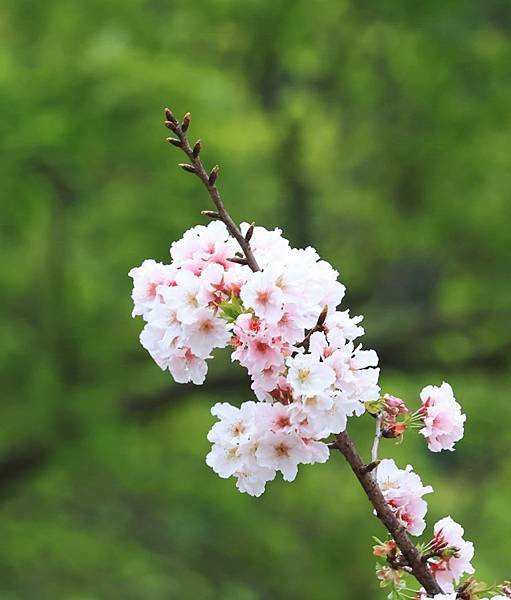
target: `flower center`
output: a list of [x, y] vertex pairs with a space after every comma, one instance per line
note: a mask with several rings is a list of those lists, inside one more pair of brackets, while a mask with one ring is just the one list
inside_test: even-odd
[[308, 369], [303, 369], [303, 368], [298, 370], [298, 372], [297, 376], [300, 383], [303, 384], [307, 382], [310, 378], [310, 370]]
[[200, 328], [199, 328], [202, 333], [207, 334], [211, 333], [212, 332], [214, 328], [213, 324], [210, 320], [206, 320], [201, 323]]
[[245, 427], [243, 423], [241, 422], [237, 422], [231, 427], [231, 431], [233, 436], [238, 437], [245, 432]]
[[268, 304], [269, 300], [269, 293], [266, 291], [258, 291], [257, 294], [257, 299], [260, 304], [264, 305]]
[[198, 307], [198, 302], [196, 294], [189, 292], [186, 299], [187, 304], [193, 307]]
[[289, 448], [283, 443], [282, 443], [275, 447], [275, 453], [280, 457], [285, 457], [289, 456]]

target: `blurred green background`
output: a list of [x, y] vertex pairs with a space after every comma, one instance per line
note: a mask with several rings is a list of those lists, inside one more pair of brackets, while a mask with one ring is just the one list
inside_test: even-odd
[[[194, 0], [4, 0], [0, 6], [1, 286], [0, 585], [0, 599], [303, 600], [384, 598], [373, 576], [372, 536], [384, 533], [339, 454], [324, 465], [301, 468], [296, 484], [273, 482], [260, 500], [236, 493], [233, 481], [221, 481], [205, 464], [211, 404], [222, 399], [236, 403], [251, 397], [241, 369], [230, 366], [226, 355], [210, 364], [209, 382], [202, 388], [173, 385], [138, 345], [141, 320], [132, 321], [128, 270], [148, 257], [168, 261], [168, 247], [211, 206], [197, 181], [176, 167], [182, 156], [164, 143], [163, 106], [193, 114], [191, 137], [202, 137], [206, 164], [221, 164], [220, 188], [235, 219], [282, 227], [295, 245], [311, 244], [339, 269], [348, 290], [345, 306], [366, 315], [366, 345], [381, 354], [383, 389], [414, 403], [423, 385], [449, 380], [468, 415], [466, 436], [454, 454], [431, 455], [414, 433], [400, 446], [385, 442], [383, 453], [411, 463], [437, 492], [429, 497], [429, 523], [449, 513], [464, 525], [477, 550], [475, 565], [483, 580], [508, 578], [511, 482], [509, 385], [511, 280], [510, 273], [511, 5], [508, 0], [388, 0], [379, 3], [366, 0]], [[372, 423], [363, 418], [349, 425], [364, 451], [369, 448]]]

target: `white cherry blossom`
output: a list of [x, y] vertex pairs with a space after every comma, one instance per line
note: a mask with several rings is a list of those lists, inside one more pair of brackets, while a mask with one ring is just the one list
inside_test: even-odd
[[294, 357], [288, 358], [286, 362], [288, 369], [288, 373], [287, 378], [294, 392], [298, 396], [313, 396], [323, 392], [333, 384], [335, 380], [335, 373], [331, 367], [326, 364], [319, 361], [317, 356], [306, 354], [299, 354]]

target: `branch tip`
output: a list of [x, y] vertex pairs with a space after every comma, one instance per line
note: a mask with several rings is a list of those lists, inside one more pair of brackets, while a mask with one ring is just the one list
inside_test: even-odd
[[255, 223], [251, 223], [248, 230], [247, 231], [245, 237], [245, 241], [248, 243], [251, 239], [253, 235], [254, 231]]
[[218, 211], [202, 211], [203, 215], [223, 222], [231, 236], [237, 241], [243, 251], [244, 257], [235, 257], [237, 262], [248, 265], [252, 271], [260, 271], [259, 266], [249, 244], [242, 233], [225, 208], [219, 191], [215, 185], [219, 169], [218, 164], [208, 174], [200, 158], [201, 146], [200, 139], [192, 146], [188, 140], [186, 132], [190, 126], [191, 116], [189, 112], [184, 115], [181, 125], [175, 118], [170, 109], [165, 109], [165, 126], [173, 131], [177, 139], [169, 137], [168, 142], [181, 148], [190, 162], [178, 164], [182, 169], [198, 176], [206, 188], [211, 199]]

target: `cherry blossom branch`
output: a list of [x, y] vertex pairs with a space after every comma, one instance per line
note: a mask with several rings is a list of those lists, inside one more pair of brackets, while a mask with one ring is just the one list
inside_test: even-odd
[[349, 464], [375, 510], [377, 516], [392, 536], [412, 571], [414, 576], [424, 588], [429, 595], [441, 594], [442, 590], [434, 578], [428, 565], [423, 559], [422, 554], [411, 541], [404, 527], [399, 521], [387, 503], [375, 479], [368, 470], [348, 433], [344, 431], [336, 436], [336, 446]]
[[[258, 427], [262, 412], [247, 403], [226, 413], [219, 404], [212, 407], [212, 414], [229, 427], [212, 427], [212, 448], [206, 459], [207, 464], [222, 477], [235, 476], [239, 491], [258, 497], [279, 470], [286, 481], [294, 481], [299, 464], [321, 462], [329, 458], [321, 439], [338, 431], [352, 410], [335, 403], [346, 382], [337, 372], [350, 372], [350, 385], [355, 385], [354, 397], [377, 397], [376, 353], [353, 347], [353, 340], [364, 332], [356, 325], [361, 319], [333, 309], [332, 321], [337, 330], [337, 336], [326, 331], [327, 306], [340, 290], [336, 272], [327, 262], [319, 272], [316, 253], [297, 256], [279, 231], [267, 232], [267, 250], [284, 277], [290, 272], [290, 278], [304, 276], [300, 294], [258, 274], [251, 276], [248, 269], [236, 269], [236, 264], [248, 266], [254, 272], [261, 271], [251, 248], [253, 223], [244, 234], [226, 210], [216, 185], [218, 166], [207, 172], [200, 158], [201, 141], [190, 144], [187, 135], [191, 117], [187, 112], [180, 123], [169, 109], [165, 109], [165, 125], [176, 137], [166, 138], [170, 144], [181, 149], [189, 161], [178, 165], [184, 170], [197, 176], [206, 188], [216, 210], [201, 211], [203, 215], [222, 222], [241, 248], [222, 268], [241, 281], [239, 286], [222, 289], [219, 293], [230, 293], [229, 313], [217, 314], [216, 285], [210, 279], [212, 262], [210, 232], [220, 238], [214, 242], [227, 253], [233, 252], [222, 228], [198, 228], [197, 248], [190, 248], [185, 235], [178, 243], [200, 263], [199, 273], [191, 272], [186, 260], [179, 260], [177, 251], [170, 266], [148, 260], [129, 272], [133, 279], [134, 315], [141, 315], [149, 326], [144, 329], [144, 346], [162, 368], [167, 368], [177, 382], [203, 384], [207, 371], [206, 358], [214, 348], [234, 345], [233, 358], [248, 369], [258, 399], [277, 400], [270, 405], [254, 404], [264, 408], [264, 427]], [[367, 409], [377, 419], [370, 461], [366, 465], [347, 432], [337, 433], [329, 447], [338, 449], [351, 467], [378, 517], [393, 539], [375, 547], [374, 554], [388, 559], [378, 578], [401, 584], [401, 572], [412, 573], [430, 597], [443, 593], [433, 573], [432, 550], [438, 551], [439, 535], [448, 545], [443, 549], [435, 568], [447, 568], [459, 545], [467, 549], [460, 568], [470, 574], [472, 545], [462, 539], [463, 529], [448, 516], [436, 523], [432, 543], [416, 547], [407, 533], [422, 533], [427, 506], [423, 501], [415, 515], [405, 511], [406, 506], [431, 491], [410, 468], [401, 471], [393, 460], [385, 461], [388, 475], [394, 473], [396, 488], [404, 492], [404, 501], [398, 504], [377, 481], [379, 444], [382, 437], [397, 438], [420, 417], [430, 450], [453, 449], [453, 444], [462, 437], [465, 418], [450, 386], [444, 382], [440, 387], [428, 386], [421, 391], [422, 408], [403, 420], [397, 420], [398, 415], [407, 415], [409, 411], [401, 399], [388, 395]], [[432, 425], [427, 429], [426, 417], [431, 406], [440, 407], [452, 429], [444, 440]], [[299, 309], [303, 299], [308, 314], [313, 308], [319, 316], [312, 329], [285, 330], [291, 314], [299, 322], [307, 314]], [[316, 332], [325, 332], [326, 349], [322, 356], [309, 350]], [[159, 340], [168, 333], [167, 320], [171, 316], [174, 344], [162, 354]], [[323, 395], [335, 409], [326, 417], [325, 405], [309, 407], [306, 400]], [[308, 296], [309, 281], [311, 289], [324, 288], [325, 294]], [[453, 571], [446, 573], [447, 584], [458, 579]], [[282, 327], [282, 335], [275, 335], [276, 322]], [[318, 427], [314, 426], [314, 416], [320, 416]], [[336, 352], [347, 347], [350, 352]]]
[[225, 208], [219, 191], [215, 184], [219, 169], [218, 164], [208, 174], [200, 158], [201, 144], [200, 139], [192, 146], [188, 140], [187, 133], [191, 118], [190, 113], [186, 113], [180, 124], [170, 109], [165, 108], [165, 126], [175, 134], [177, 138], [166, 138], [169, 143], [181, 149], [191, 162], [178, 165], [186, 171], [195, 174], [203, 183], [218, 212], [210, 211], [203, 211], [202, 214], [211, 218], [221, 220], [226, 226], [230, 234], [237, 240], [245, 257], [241, 259], [235, 257], [234, 262], [246, 264], [255, 272], [260, 270], [259, 266], [250, 247], [250, 238], [254, 228], [249, 228], [246, 236], [244, 236]]

